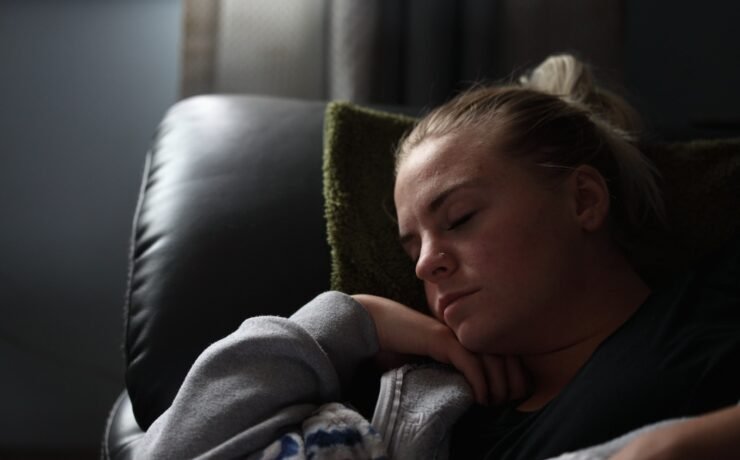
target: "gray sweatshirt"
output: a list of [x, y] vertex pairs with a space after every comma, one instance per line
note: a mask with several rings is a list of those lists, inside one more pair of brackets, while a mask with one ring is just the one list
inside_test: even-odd
[[172, 404], [150, 427], [136, 449], [136, 458], [236, 458], [257, 452], [285, 433], [294, 429], [324, 403], [342, 400], [342, 388], [346, 385], [358, 363], [377, 354], [378, 343], [373, 321], [363, 307], [348, 296], [337, 292], [328, 292], [317, 297], [289, 318], [265, 316], [249, 318], [233, 333], [208, 347], [198, 358], [190, 370]]
[[[264, 316], [247, 319], [235, 332], [208, 347], [196, 360], [172, 404], [151, 426], [135, 448], [135, 459], [233, 458], [258, 457], [265, 448], [288, 433], [300, 431], [302, 424], [327, 403], [342, 401], [343, 392], [359, 362], [375, 355], [379, 348], [373, 320], [362, 306], [349, 296], [338, 292], [328, 292], [318, 296], [289, 318]], [[472, 392], [462, 375], [444, 366], [405, 366], [386, 373], [382, 378], [379, 398], [371, 425], [382, 439], [389, 458], [408, 459], [447, 459], [451, 427], [473, 402]], [[568, 459], [605, 458], [630, 439], [611, 444], [607, 450], [590, 449]]]

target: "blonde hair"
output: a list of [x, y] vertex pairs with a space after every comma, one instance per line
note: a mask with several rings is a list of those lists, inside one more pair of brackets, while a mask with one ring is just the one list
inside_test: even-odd
[[536, 165], [535, 171], [550, 179], [562, 178], [572, 169], [584, 164], [594, 167], [605, 179], [609, 188], [611, 204], [610, 222], [612, 233], [618, 244], [627, 249], [631, 238], [650, 218], [664, 223], [664, 206], [658, 182], [660, 174], [635, 145], [635, 137], [641, 126], [638, 114], [624, 99], [595, 85], [590, 69], [571, 55], [556, 55], [548, 58], [530, 73], [520, 78], [519, 84], [475, 88], [459, 95], [426, 115], [402, 140], [396, 153], [396, 171], [411, 149], [427, 139], [464, 131], [481, 136], [490, 143], [493, 151]]

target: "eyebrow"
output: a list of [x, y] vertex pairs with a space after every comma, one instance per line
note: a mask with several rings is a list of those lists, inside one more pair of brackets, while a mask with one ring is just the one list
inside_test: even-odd
[[[461, 189], [478, 187], [482, 181], [477, 178], [473, 179], [467, 179], [452, 185], [439, 193], [436, 196], [427, 207], [428, 213], [433, 214], [440, 208], [449, 197]], [[407, 233], [399, 235], [399, 241], [402, 246], [404, 246], [415, 236], [410, 233]]]

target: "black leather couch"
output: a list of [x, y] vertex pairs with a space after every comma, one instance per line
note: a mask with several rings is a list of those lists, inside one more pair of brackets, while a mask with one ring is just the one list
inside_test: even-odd
[[[106, 426], [103, 444], [103, 458], [132, 459], [132, 448], [143, 433], [170, 404], [193, 361], [211, 343], [231, 333], [247, 317], [262, 314], [289, 315], [310, 299], [329, 288], [330, 260], [324, 220], [322, 188], [322, 151], [325, 102], [318, 102], [240, 95], [211, 95], [186, 99], [169, 110], [160, 125], [147, 158], [132, 230], [129, 277], [125, 308], [125, 369], [126, 389], [115, 402]], [[372, 408], [373, 376], [367, 368], [357, 378], [357, 389], [351, 402], [368, 416]], [[737, 196], [728, 191], [723, 209], [731, 209]], [[684, 196], [674, 190], [674, 200], [681, 203]]]
[[103, 457], [118, 460], [132, 458], [132, 448], [145, 430], [170, 404], [190, 366], [206, 346], [233, 331], [247, 317], [260, 314], [287, 315], [328, 287], [330, 262], [323, 215], [322, 180], [322, 132], [325, 103], [264, 97], [260, 96], [199, 96], [182, 101], [171, 108], [160, 125], [147, 159], [132, 231], [129, 279], [125, 308], [125, 369], [126, 389], [114, 404], [104, 434]]

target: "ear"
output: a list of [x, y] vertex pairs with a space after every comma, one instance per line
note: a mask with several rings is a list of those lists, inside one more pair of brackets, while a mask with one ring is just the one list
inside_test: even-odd
[[597, 231], [603, 227], [607, 219], [610, 206], [610, 196], [609, 189], [604, 178], [594, 167], [587, 165], [582, 165], [573, 170], [570, 178], [572, 195], [575, 213], [574, 217], [583, 230], [590, 232]]

